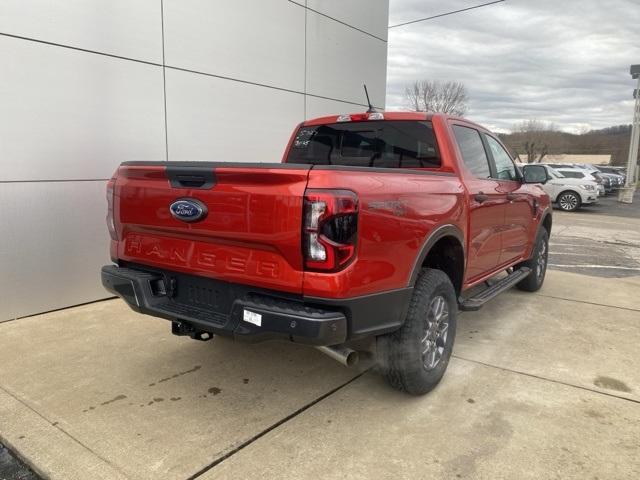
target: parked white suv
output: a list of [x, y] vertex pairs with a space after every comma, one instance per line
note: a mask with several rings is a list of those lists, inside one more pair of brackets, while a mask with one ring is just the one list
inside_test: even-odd
[[[580, 179], [578, 180], [596, 181], [599, 196], [603, 196], [606, 195], [607, 191], [612, 191], [612, 188], [610, 184], [610, 180], [604, 179], [599, 173], [592, 171], [576, 167], [555, 167], [555, 171], [567, 178]], [[604, 183], [607, 182], [608, 186]]]
[[[551, 201], [557, 204], [558, 208], [564, 211], [575, 211], [583, 205], [587, 205], [597, 202], [598, 196], [598, 184], [594, 181], [589, 180], [585, 178], [569, 178], [548, 165], [542, 164], [536, 164], [544, 167], [547, 172], [547, 181], [541, 186], [549, 196]], [[526, 169], [528, 165], [524, 165], [520, 167]]]

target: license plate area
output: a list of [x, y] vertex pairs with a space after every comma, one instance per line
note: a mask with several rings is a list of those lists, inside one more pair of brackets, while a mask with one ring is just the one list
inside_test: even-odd
[[243, 290], [228, 283], [200, 277], [178, 274], [169, 274], [174, 284], [174, 293], [171, 299], [172, 302], [188, 308], [206, 312], [217, 317], [218, 322], [223, 318], [228, 318], [235, 300], [244, 295]]
[[177, 282], [177, 291], [174, 300], [179, 303], [195, 307], [213, 310], [222, 313], [229, 313], [233, 299], [231, 298], [229, 289], [221, 289], [207, 281], [207, 286], [196, 282], [182, 279]]
[[154, 308], [177, 319], [190, 319], [219, 328], [230, 328], [231, 313], [235, 301], [246, 296], [248, 291], [247, 287], [209, 278], [158, 269], [153, 267], [131, 264], [131, 268], [148, 272], [157, 275], [150, 285], [150, 289], [154, 297]]

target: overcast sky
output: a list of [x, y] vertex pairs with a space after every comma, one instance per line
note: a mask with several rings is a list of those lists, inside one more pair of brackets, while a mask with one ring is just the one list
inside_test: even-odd
[[[640, 64], [640, 0], [506, 0], [501, 3], [465, 12], [389, 30], [387, 96], [387, 109], [407, 109], [403, 96], [404, 86], [418, 79], [464, 81], [470, 98], [467, 117], [495, 130], [507, 131], [520, 120], [533, 119], [555, 123], [562, 130], [577, 132], [587, 129], [630, 123], [633, 112], [632, 91], [636, 84], [629, 74], [629, 64]], [[490, 0], [390, 0], [390, 25], [484, 3]]]

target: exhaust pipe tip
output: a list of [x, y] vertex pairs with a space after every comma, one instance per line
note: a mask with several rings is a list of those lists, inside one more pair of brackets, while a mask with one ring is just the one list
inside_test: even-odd
[[354, 366], [359, 363], [359, 353], [356, 351], [351, 350], [346, 356], [345, 361], [346, 366], [350, 367]]
[[316, 348], [323, 353], [337, 361], [343, 365], [349, 367], [355, 366], [359, 363], [360, 357], [358, 352], [349, 348], [341, 346], [321, 346]]

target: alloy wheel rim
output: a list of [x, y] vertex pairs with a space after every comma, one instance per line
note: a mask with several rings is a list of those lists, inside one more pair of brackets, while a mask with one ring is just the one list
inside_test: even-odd
[[439, 363], [442, 358], [448, 335], [449, 321], [449, 307], [446, 299], [442, 296], [436, 296], [430, 301], [427, 311], [424, 335], [421, 341], [421, 351], [423, 366], [428, 371], [433, 370]]
[[576, 208], [577, 206], [577, 198], [573, 195], [566, 194], [561, 197], [560, 201], [560, 205], [562, 209], [567, 210], [572, 210]]
[[539, 279], [543, 276], [546, 269], [547, 257], [547, 243], [543, 240], [541, 240], [541, 244], [539, 248], [539, 252], [536, 261], [536, 275]]

